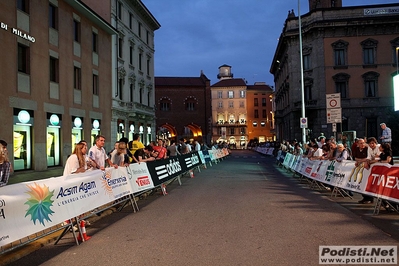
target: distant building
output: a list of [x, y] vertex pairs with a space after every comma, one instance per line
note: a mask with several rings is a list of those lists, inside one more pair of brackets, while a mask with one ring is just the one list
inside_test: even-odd
[[212, 104], [212, 121], [213, 125], [212, 136], [212, 141], [225, 141], [237, 147], [246, 146], [248, 140], [248, 136], [246, 96], [247, 85], [243, 78], [233, 78], [233, 74], [231, 72], [231, 66], [225, 65], [219, 66], [219, 73], [218, 75], [219, 81], [211, 86]]
[[30, 169], [41, 171], [53, 166], [62, 165], [71, 153], [76, 143], [83, 139], [92, 142], [96, 134], [103, 134], [108, 140], [110, 136], [112, 84], [112, 37], [116, 32], [113, 27], [81, 1], [67, 0], [53, 0], [45, 1], [33, 0], [29, 1], [0, 1], [0, 48], [2, 55], [0, 60], [1, 68], [0, 74], [2, 99], [0, 122], [1, 126], [0, 137], [9, 143], [9, 156], [16, 171]]
[[210, 80], [201, 72], [200, 77], [155, 77], [156, 120], [157, 128], [157, 138], [178, 140], [182, 137], [192, 141], [196, 140], [210, 144], [211, 136], [211, 103]]
[[271, 87], [267, 85], [263, 82], [257, 82], [253, 85], [248, 85], [246, 90], [247, 110], [247, 120], [248, 136], [249, 140], [256, 140], [259, 142], [274, 141], [275, 137], [273, 133], [274, 126], [273, 103], [273, 91]]
[[113, 143], [122, 137], [126, 137], [132, 141], [134, 132], [141, 134], [141, 141], [146, 144], [155, 139], [156, 124], [155, 119], [154, 65], [154, 32], [160, 28], [160, 24], [146, 7], [140, 0], [83, 0], [106, 19], [118, 31], [118, 35], [113, 36], [113, 55], [116, 59], [112, 63], [113, 72], [112, 81], [112, 103], [111, 142]]
[[[398, 62], [396, 49], [399, 45], [399, 4], [369, 5], [350, 7], [342, 7], [342, 1], [323, 1], [309, 0], [310, 12], [301, 16], [302, 25], [304, 90], [306, 114], [310, 136], [316, 137], [323, 133], [328, 136], [333, 135], [333, 128], [331, 123], [327, 123], [327, 113], [326, 94], [340, 94], [342, 111], [342, 123], [337, 123], [337, 136], [339, 140], [341, 131], [356, 131], [357, 136], [377, 137], [381, 135], [379, 124], [393, 118], [393, 91], [392, 78], [395, 73]], [[302, 102], [301, 97], [301, 72], [299, 46], [299, 18], [291, 11], [285, 22], [270, 69], [275, 81], [275, 103], [276, 109], [275, 118], [277, 139], [282, 140], [302, 139], [300, 124]]]

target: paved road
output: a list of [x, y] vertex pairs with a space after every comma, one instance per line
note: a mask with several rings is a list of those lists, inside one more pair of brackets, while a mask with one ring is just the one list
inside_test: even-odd
[[396, 232], [385, 232], [378, 228], [378, 223], [382, 221], [390, 225], [385, 227], [391, 230], [398, 230], [393, 226], [398, 214], [383, 214], [375, 218], [371, 217], [371, 206], [363, 206], [361, 210], [353, 210], [349, 207], [356, 205], [354, 200], [329, 198], [329, 194], [310, 190], [308, 186], [301, 183], [284, 169], [276, 166], [274, 159], [249, 151], [234, 151], [232, 155], [218, 164], [195, 173], [195, 178], [183, 178], [181, 187], [175, 182], [168, 187], [169, 195], [163, 196], [156, 194], [138, 202], [141, 210], [135, 214], [128, 208], [103, 218], [87, 229], [91, 239], [79, 246], [73, 246], [71, 234], [65, 238], [56, 246], [50, 244], [31, 254], [17, 261], [12, 265], [186, 265], [318, 265], [318, 245], [398, 245]]

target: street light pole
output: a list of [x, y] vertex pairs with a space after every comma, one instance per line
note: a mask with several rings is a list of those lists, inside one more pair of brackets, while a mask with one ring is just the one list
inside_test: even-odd
[[[303, 61], [302, 42], [302, 34], [301, 23], [300, 4], [300, 0], [298, 0], [298, 14], [299, 30], [299, 34], [300, 54], [300, 62], [301, 68], [300, 66], [301, 78], [301, 92], [302, 112], [302, 117], [300, 118], [305, 118], [305, 103], [304, 88], [304, 84], [303, 65]], [[302, 130], [302, 143], [305, 144], [306, 142], [306, 129], [303, 125]]]

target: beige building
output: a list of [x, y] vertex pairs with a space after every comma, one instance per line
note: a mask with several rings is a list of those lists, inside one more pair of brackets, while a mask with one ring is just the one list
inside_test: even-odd
[[218, 79], [220, 80], [211, 86], [212, 116], [213, 123], [212, 136], [212, 141], [225, 141], [236, 147], [245, 146], [248, 141], [247, 122], [246, 91], [247, 85], [243, 78], [233, 78], [233, 74], [231, 71], [231, 66], [225, 65], [219, 66], [219, 70]]
[[[314, 0], [309, 0], [310, 11], [301, 16], [302, 36], [303, 74], [303, 87], [305, 102], [305, 113], [308, 123], [309, 137], [316, 137], [323, 133], [327, 136], [332, 136], [334, 132], [333, 123], [328, 123], [326, 98], [326, 94], [339, 94], [341, 99], [341, 121], [336, 123], [337, 138], [346, 137], [341, 132], [349, 131], [354, 132], [360, 137], [377, 137], [381, 135], [380, 123], [384, 122], [392, 127], [396, 126], [397, 117], [393, 109], [393, 89], [392, 78], [396, 71], [398, 61], [396, 48], [399, 47], [399, 4], [369, 5], [350, 7], [342, 7], [342, 1]], [[299, 46], [299, 21], [298, 16], [290, 12], [285, 22], [270, 70], [274, 77], [275, 83], [275, 109], [276, 134], [278, 140], [302, 139], [300, 124], [302, 102], [301, 98], [302, 86]]]
[[[154, 75], [154, 31], [160, 28], [160, 25], [150, 12], [140, 0], [83, 0], [101, 15], [118, 31], [117, 35], [113, 36], [112, 43], [114, 50], [113, 54], [114, 58], [112, 67], [113, 71], [112, 82], [112, 110], [111, 133], [111, 141], [114, 142], [118, 140], [122, 137], [126, 137], [132, 141], [134, 133], [139, 133], [144, 144], [148, 143], [156, 138]], [[110, 10], [105, 8], [110, 7]]]
[[1, 89], [4, 101], [1, 107], [0, 128], [0, 137], [9, 143], [9, 155], [15, 171], [30, 169], [41, 171], [53, 166], [63, 165], [67, 157], [71, 153], [75, 143], [83, 139], [92, 142], [94, 136], [100, 133], [110, 138], [112, 83], [112, 35], [117, 33], [113, 27], [80, 1], [74, 0], [33, 0], [29, 1], [0, 1], [0, 48], [2, 52], [0, 78], [2, 84]]

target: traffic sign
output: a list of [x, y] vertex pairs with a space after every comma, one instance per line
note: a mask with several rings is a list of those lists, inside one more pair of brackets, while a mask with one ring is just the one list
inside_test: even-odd
[[331, 109], [327, 109], [327, 123], [342, 123], [342, 108], [333, 108]]
[[306, 117], [304, 118], [300, 118], [300, 128], [307, 128], [308, 127], [307, 118]]
[[333, 94], [326, 94], [326, 103], [327, 109], [340, 108], [341, 108], [341, 97], [340, 93], [337, 93]]

